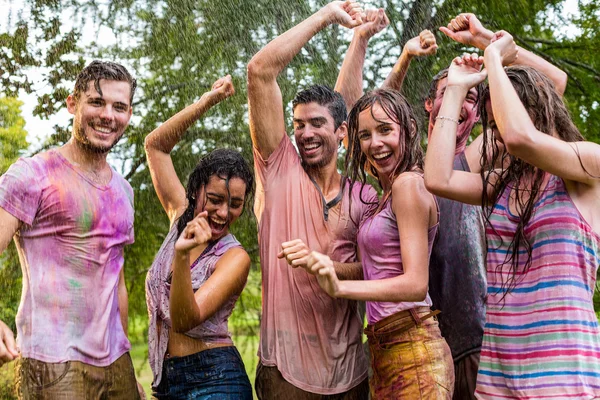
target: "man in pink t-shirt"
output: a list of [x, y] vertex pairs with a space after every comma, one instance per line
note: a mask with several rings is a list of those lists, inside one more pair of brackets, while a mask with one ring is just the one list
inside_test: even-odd
[[367, 362], [362, 345], [361, 336], [363, 322], [355, 301], [332, 298], [322, 291], [315, 278], [303, 269], [288, 266], [286, 260], [296, 267], [301, 266], [310, 249], [325, 252], [338, 262], [339, 274], [348, 279], [361, 279], [362, 269], [357, 257], [356, 234], [363, 215], [377, 203], [377, 194], [371, 186], [351, 185], [337, 170], [338, 149], [347, 132], [346, 106], [342, 95], [325, 86], [315, 85], [299, 93], [293, 101], [294, 136], [299, 155], [286, 132], [281, 92], [276, 79], [311, 37], [329, 25], [336, 23], [350, 28], [360, 25], [362, 9], [355, 3], [332, 2], [304, 21], [275, 39], [253, 57], [248, 66], [249, 117], [257, 180], [255, 211], [258, 219], [263, 301], [256, 389], [259, 399], [316, 399], [333, 397], [337, 399], [363, 399], [368, 397]]
[[132, 100], [136, 83], [124, 66], [115, 63], [94, 61], [77, 76], [74, 93], [67, 97], [67, 110], [74, 115], [71, 140], [62, 147], [17, 160], [0, 179], [0, 253], [4, 251], [13, 236], [19, 253], [23, 275], [23, 291], [16, 321], [19, 352], [17, 379], [19, 399], [37, 398], [136, 399], [140, 397], [129, 352], [130, 344], [127, 338], [127, 295], [123, 272], [123, 247], [133, 242], [133, 191], [127, 181], [113, 170], [106, 161], [107, 154], [122, 136], [132, 115]]

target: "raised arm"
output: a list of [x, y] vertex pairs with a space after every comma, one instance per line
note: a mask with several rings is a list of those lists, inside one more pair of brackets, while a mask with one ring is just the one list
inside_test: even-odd
[[182, 139], [188, 128], [202, 116], [206, 111], [226, 98], [234, 94], [234, 88], [229, 75], [216, 81], [213, 85], [211, 91], [204, 93], [198, 101], [179, 112], [149, 134], [145, 139], [145, 149], [152, 180], [155, 190], [164, 209], [172, 224], [186, 207], [186, 200], [185, 189], [181, 183], [174, 168], [170, 153], [178, 142]]
[[310, 17], [273, 40], [257, 53], [250, 61], [248, 65], [248, 95], [250, 132], [253, 144], [263, 159], [267, 159], [276, 148], [285, 134], [285, 126], [282, 95], [276, 79], [302, 48], [314, 35], [329, 25], [335, 23], [351, 28], [359, 25], [362, 21], [361, 16], [362, 10], [357, 3], [349, 1], [334, 1], [322, 8]]
[[[564, 179], [578, 182], [592, 186], [597, 186], [600, 181], [600, 147], [597, 143], [583, 141], [577, 142], [567, 142], [558, 138], [557, 132], [540, 132], [535, 126], [517, 94], [503, 67], [508, 63], [507, 59], [510, 55], [511, 50], [515, 45], [512, 37], [503, 30], [494, 35], [493, 42], [485, 51], [485, 64], [488, 74], [492, 110], [497, 127], [508, 152], [514, 156], [545, 171]], [[541, 106], [555, 107], [558, 105], [546, 104]], [[545, 90], [540, 85], [537, 90]]]
[[234, 248], [226, 251], [216, 263], [214, 272], [200, 288], [194, 293], [192, 285], [190, 266], [190, 251], [197, 247], [206, 248], [207, 244], [211, 237], [211, 230], [206, 219], [207, 213], [203, 212], [190, 222], [175, 244], [175, 255], [173, 263], [173, 272], [170, 293], [170, 314], [173, 331], [180, 333], [184, 333], [201, 324], [212, 316], [233, 296], [241, 293], [245, 285], [250, 267], [250, 259], [247, 253], [241, 248]]
[[455, 58], [449, 69], [447, 86], [434, 128], [429, 139], [425, 162], [425, 185], [430, 192], [436, 195], [469, 204], [481, 204], [483, 185], [480, 175], [476, 173], [452, 170], [455, 153], [457, 131], [462, 105], [470, 88], [485, 80], [486, 71], [481, 69], [483, 58], [473, 54]]
[[[457, 42], [476, 47], [481, 50], [485, 50], [489, 44], [494, 33], [484, 27], [474, 14], [470, 13], [464, 13], [451, 20], [447, 27], [440, 27], [440, 30], [449, 37]], [[554, 83], [558, 92], [562, 95], [566, 88], [568, 78], [566, 73], [544, 59], [529, 51], [517, 46], [518, 52], [518, 57], [511, 63], [514, 65], [530, 66], [542, 72], [550, 78]]]
[[431, 55], [436, 53], [438, 46], [437, 47], [435, 36], [428, 30], [423, 30], [419, 35], [407, 41], [400, 56], [389, 75], [383, 83], [382, 88], [387, 88], [399, 91], [401, 90], [404, 79], [408, 71], [411, 61], [414, 57]]
[[389, 20], [383, 9], [372, 9], [366, 11], [363, 23], [354, 29], [353, 37], [347, 51], [335, 85], [335, 90], [341, 93], [346, 103], [349, 112], [355, 103], [363, 95], [363, 69], [369, 39], [389, 25]]

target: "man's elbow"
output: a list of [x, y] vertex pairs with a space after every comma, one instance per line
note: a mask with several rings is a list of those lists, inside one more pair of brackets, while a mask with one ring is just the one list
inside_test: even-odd
[[250, 86], [258, 82], [263, 82], [272, 79], [276, 79], [277, 75], [273, 70], [271, 66], [266, 64], [261, 58], [256, 55], [250, 60], [247, 66], [247, 73], [248, 85]]

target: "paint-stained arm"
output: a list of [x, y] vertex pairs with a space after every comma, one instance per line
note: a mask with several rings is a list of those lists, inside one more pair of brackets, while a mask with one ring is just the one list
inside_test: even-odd
[[371, 9], [366, 11], [363, 23], [354, 29], [353, 37], [347, 51], [335, 85], [335, 91], [341, 93], [345, 101], [348, 112], [352, 108], [355, 102], [362, 96], [363, 90], [363, 70], [367, 47], [370, 39], [389, 25], [389, 20], [383, 9]]
[[[600, 181], [600, 147], [597, 143], [583, 141], [577, 142], [566, 142], [554, 136], [555, 132], [540, 132], [535, 126], [510, 81], [503, 66], [510, 63], [516, 50], [516, 46], [511, 35], [504, 31], [500, 31], [495, 34], [485, 52], [485, 65], [488, 71], [488, 77], [490, 89], [491, 104], [498, 131], [509, 153], [538, 168], [567, 180], [578, 182], [591, 186], [597, 186]], [[544, 90], [541, 86], [538, 90]]]
[[388, 75], [381, 88], [392, 89], [400, 91], [405, 77], [411, 62], [414, 57], [432, 55], [436, 53], [438, 46], [437, 47], [435, 36], [428, 30], [423, 30], [419, 35], [407, 41], [400, 56], [389, 75]]
[[170, 153], [178, 142], [182, 139], [188, 128], [213, 106], [235, 93], [231, 78], [228, 74], [227, 76], [219, 79], [213, 85], [211, 91], [204, 93], [199, 100], [176, 114], [149, 134], [145, 140], [145, 149], [148, 163], [154, 187], [160, 201], [172, 224], [178, 216], [182, 213], [186, 206], [186, 196], [185, 189], [181, 183], [174, 168]]
[[226, 251], [216, 263], [214, 272], [200, 288], [194, 293], [192, 286], [189, 251], [198, 246], [205, 248], [212, 235], [210, 227], [206, 219], [208, 213], [204, 211], [191, 221], [180, 236], [175, 245], [175, 255], [173, 263], [173, 272], [170, 293], [170, 314], [173, 331], [180, 333], [184, 333], [201, 324], [212, 316], [233, 296], [241, 293], [245, 285], [250, 267], [250, 259], [247, 253], [242, 248], [233, 248]]
[[362, 21], [361, 16], [362, 10], [357, 3], [349, 1], [334, 1], [322, 8], [310, 17], [273, 40], [262, 49], [252, 58], [247, 67], [248, 77], [248, 95], [250, 132], [253, 144], [263, 159], [267, 159], [277, 147], [285, 134], [285, 126], [282, 95], [276, 79], [302, 48], [314, 35], [329, 25], [335, 23], [351, 28], [359, 25]]
[[119, 312], [123, 329], [126, 336], [128, 337], [128, 294], [125, 282], [124, 273], [124, 268], [122, 268], [119, 275], [118, 288], [118, 302]]
[[[471, 13], [462, 13], [451, 20], [447, 27], [440, 27], [440, 30], [450, 38], [460, 43], [476, 47], [481, 50], [485, 50], [490, 43], [494, 33], [484, 27], [475, 15]], [[518, 53], [518, 57], [512, 61], [512, 65], [521, 65], [533, 67], [547, 75], [554, 83], [557, 91], [562, 95], [566, 88], [568, 78], [566, 73], [559, 68], [533, 53], [517, 45]]]

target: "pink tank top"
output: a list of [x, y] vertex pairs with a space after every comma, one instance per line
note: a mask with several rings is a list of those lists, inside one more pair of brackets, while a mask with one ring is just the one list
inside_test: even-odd
[[[365, 280], [377, 280], [395, 277], [404, 273], [401, 255], [400, 240], [397, 222], [391, 206], [392, 200], [391, 195], [380, 212], [366, 219], [360, 227], [358, 235], [358, 244], [361, 256]], [[373, 324], [395, 313], [417, 307], [424, 306], [431, 307], [432, 303], [428, 293], [423, 302], [367, 302], [367, 319], [369, 324]], [[431, 251], [439, 223], [429, 228], [428, 233], [428, 254], [431, 255]]]

